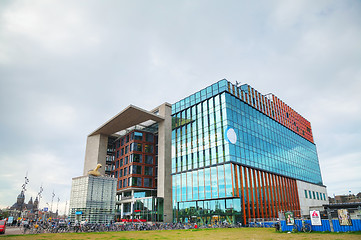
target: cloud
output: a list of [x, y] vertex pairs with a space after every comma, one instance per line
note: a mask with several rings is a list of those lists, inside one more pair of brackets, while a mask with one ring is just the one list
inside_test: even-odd
[[358, 160], [361, 135], [359, 128], [361, 112], [360, 106], [361, 72], [359, 65], [361, 61], [361, 28], [359, 22], [360, 3], [356, 1], [271, 1], [251, 2], [245, 1], [90, 1], [23, 1], [6, 1], [1, 3], [0, 14], [0, 124], [0, 177], [8, 183], [0, 189], [0, 204], [11, 205], [19, 193], [24, 175], [28, 172], [30, 181], [27, 196], [35, 196], [43, 182], [44, 191], [42, 203], [51, 201], [52, 188], [61, 199], [60, 205], [65, 208], [65, 201], [69, 199], [71, 178], [82, 174], [86, 136], [100, 125], [131, 103], [149, 110], [166, 101], [173, 103], [223, 78], [248, 83], [265, 95], [271, 91], [311, 122], [317, 146], [324, 182], [330, 193], [343, 193], [343, 186], [351, 185], [345, 182], [336, 183], [333, 177], [337, 170], [342, 173], [353, 172], [347, 176], [348, 182], [359, 183], [361, 179], [354, 172]]

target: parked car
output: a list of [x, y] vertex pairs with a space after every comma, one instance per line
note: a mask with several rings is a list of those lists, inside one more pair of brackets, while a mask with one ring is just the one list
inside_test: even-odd
[[5, 233], [6, 225], [6, 221], [4, 220], [0, 220], [0, 234], [4, 234]]

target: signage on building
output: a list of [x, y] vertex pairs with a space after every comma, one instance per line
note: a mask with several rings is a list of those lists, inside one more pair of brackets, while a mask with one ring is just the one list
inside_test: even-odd
[[46, 207], [44, 207], [43, 211], [46, 212], [48, 211], [48, 208]]
[[320, 213], [319, 211], [313, 210], [314, 211], [310, 211], [311, 224], [315, 226], [321, 226], [322, 224]]
[[338, 209], [338, 216], [339, 222], [341, 226], [352, 226], [352, 222], [348, 211], [347, 209]]
[[76, 211], [75, 213], [76, 215], [80, 215], [84, 212], [80, 211]]
[[294, 223], [294, 213], [290, 211], [289, 212], [285, 212], [286, 225], [294, 225], [295, 221]]

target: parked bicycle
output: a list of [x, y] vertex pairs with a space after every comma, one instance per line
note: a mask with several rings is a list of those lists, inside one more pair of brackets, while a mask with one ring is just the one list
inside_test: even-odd
[[311, 225], [305, 222], [303, 218], [301, 221], [301, 225], [299, 225], [295, 222], [293, 226], [292, 232], [296, 232], [301, 231], [307, 233], [308, 233], [312, 231]]

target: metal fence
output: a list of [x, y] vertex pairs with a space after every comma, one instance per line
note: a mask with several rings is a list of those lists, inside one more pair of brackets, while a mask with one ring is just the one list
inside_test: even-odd
[[[361, 220], [359, 219], [355, 219], [351, 220], [352, 224], [351, 226], [341, 226], [339, 220], [335, 219], [330, 220], [326, 219], [321, 219], [322, 225], [320, 226], [316, 226], [311, 224], [311, 220], [304, 220], [307, 224], [311, 225], [312, 232], [313, 231], [320, 231], [322, 232], [327, 231], [342, 232], [357, 231], [361, 231]], [[281, 227], [282, 231], [284, 231], [291, 232], [293, 228], [293, 225], [286, 225], [286, 221], [281, 221]], [[295, 223], [300, 226], [302, 226], [302, 220], [295, 220]]]

